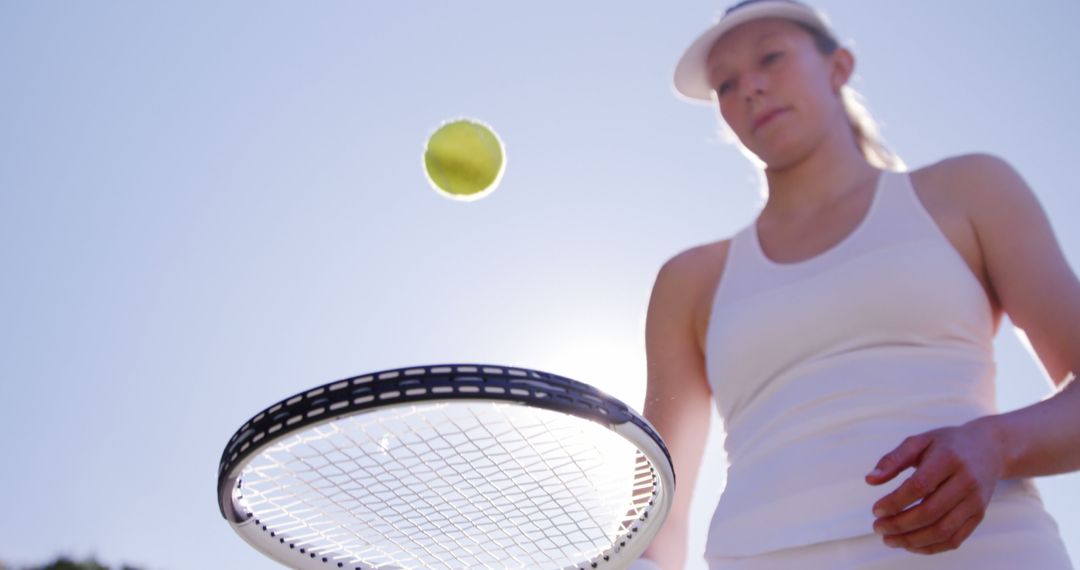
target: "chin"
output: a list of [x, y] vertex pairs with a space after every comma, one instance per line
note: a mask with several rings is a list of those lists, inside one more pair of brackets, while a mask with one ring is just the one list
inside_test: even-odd
[[793, 145], [788, 147], [775, 148], [771, 148], [767, 151], [755, 154], [768, 170], [782, 170], [795, 165], [803, 161], [809, 153], [804, 149]]

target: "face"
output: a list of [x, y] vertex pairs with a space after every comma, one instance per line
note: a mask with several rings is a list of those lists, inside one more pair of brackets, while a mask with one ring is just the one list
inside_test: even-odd
[[839, 93], [852, 71], [850, 53], [841, 48], [829, 55], [822, 54], [808, 31], [787, 20], [770, 18], [747, 22], [726, 33], [713, 47], [707, 59], [710, 81], [714, 88], [721, 115], [740, 141], [771, 168], [797, 161], [808, 153], [836, 126], [848, 127]]

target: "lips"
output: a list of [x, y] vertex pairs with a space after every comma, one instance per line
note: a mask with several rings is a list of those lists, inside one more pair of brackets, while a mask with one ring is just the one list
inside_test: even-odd
[[752, 127], [752, 131], [756, 131], [774, 118], [788, 111], [788, 108], [774, 108], [758, 116], [753, 122]]

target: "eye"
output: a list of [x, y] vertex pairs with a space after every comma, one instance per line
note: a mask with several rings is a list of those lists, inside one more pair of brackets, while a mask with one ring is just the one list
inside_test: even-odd
[[735, 81], [728, 79], [730, 80], [723, 81], [720, 85], [716, 87], [716, 91], [718, 96], [722, 96], [733, 87]]
[[766, 66], [774, 62], [782, 56], [782, 52], [769, 52], [762, 57], [761, 62], [762, 66]]

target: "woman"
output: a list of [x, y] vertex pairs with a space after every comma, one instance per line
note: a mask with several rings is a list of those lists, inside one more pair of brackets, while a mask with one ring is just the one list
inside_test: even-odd
[[[645, 414], [666, 441], [680, 479], [672, 513], [638, 566], [678, 570], [686, 559], [687, 516], [706, 437], [710, 405], [716, 405], [724, 422], [729, 469], [725, 491], [712, 519], [705, 555], [711, 569], [820, 568], [1071, 568], [1055, 523], [1045, 510], [1030, 477], [1080, 470], [1080, 391], [1070, 372], [1080, 369], [1080, 284], [1068, 267], [1039, 204], [1021, 178], [1002, 160], [982, 155], [954, 157], [907, 173], [875, 137], [846, 86], [855, 62], [817, 11], [791, 0], [749, 0], [733, 7], [689, 48], [676, 69], [676, 87], [687, 98], [712, 101], [746, 153], [763, 165], [769, 198], [755, 222], [731, 238], [682, 252], [664, 264], [656, 280], [646, 322], [648, 377]], [[1005, 414], [995, 413], [992, 340], [1004, 313], [1026, 332], [1059, 391], [1036, 405]]]

